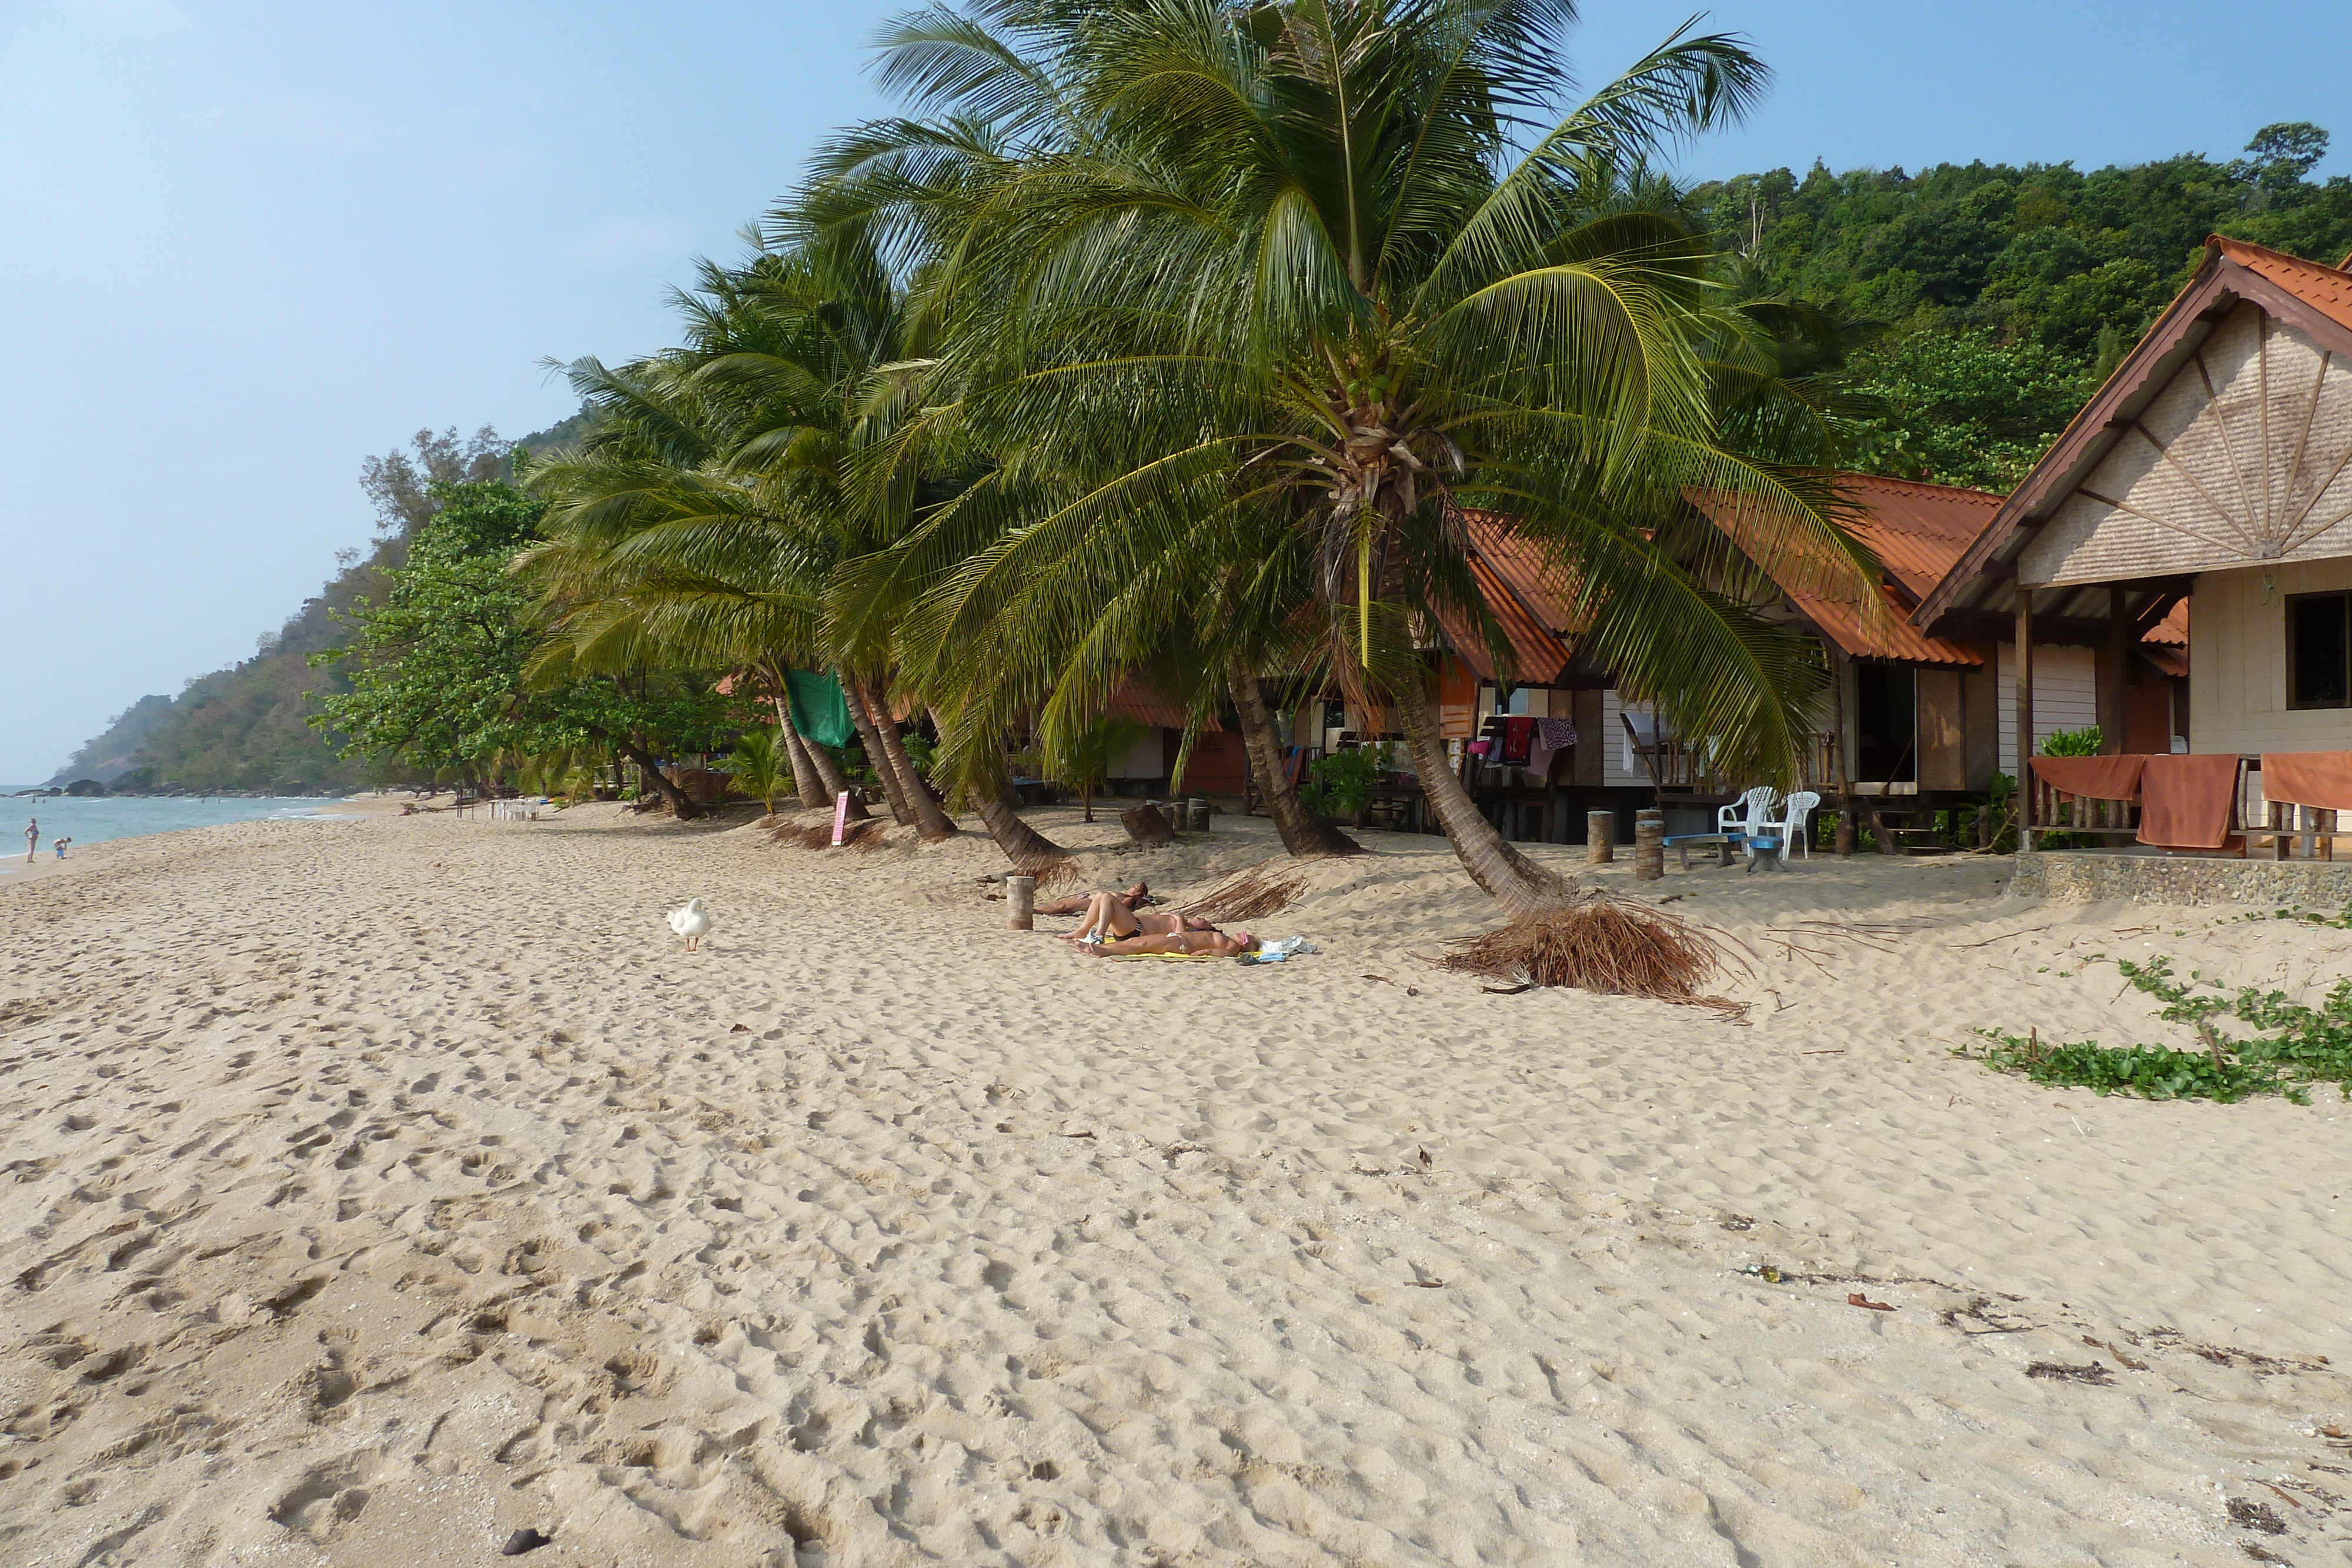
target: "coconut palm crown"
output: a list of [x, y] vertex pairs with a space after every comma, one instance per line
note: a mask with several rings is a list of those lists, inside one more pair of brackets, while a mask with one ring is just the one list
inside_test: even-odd
[[[1691, 486], [1753, 494], [1772, 525], [1749, 544], [1764, 564], [1870, 576], [1870, 560], [1835, 524], [1806, 450], [1736, 449], [1718, 437], [1725, 345], [1757, 334], [1704, 280], [1710, 246], [1628, 178], [1667, 143], [1736, 118], [1758, 95], [1766, 71], [1733, 37], [1681, 32], [1602, 89], [1571, 105], [1564, 44], [1576, 13], [1564, 0], [1288, 0], [1256, 5], [1170, 0], [1100, 7], [1055, 0], [982, 0], [909, 14], [884, 36], [880, 76], [912, 110], [841, 139], [799, 221], [866, 225], [919, 285], [936, 343], [925, 419], [992, 455], [995, 471], [938, 511], [932, 526], [972, 542], [908, 626], [908, 643], [943, 663], [984, 648], [986, 699], [1008, 709], [1042, 702], [1049, 728], [1083, 727], [1118, 678], [1172, 633], [1255, 635], [1310, 615], [1330, 670], [1362, 705], [1394, 704], [1433, 803], [1475, 879], [1514, 908], [1536, 908], [1560, 890], [1486, 827], [1447, 769], [1422, 684], [1440, 612], [1478, 628], [1502, 668], [1510, 655], [1468, 573], [1464, 513], [1501, 516], [1549, 562], [1621, 686], [1708, 747], [1721, 766], [1771, 778], [1791, 768], [1822, 684], [1801, 643], [1704, 585], [1663, 547], [1660, 531]], [[1297, 602], [1271, 592], [1238, 616], [1234, 599], [1260, 579], [1303, 585]], [[1748, 417], [1748, 431], [1812, 427]]]

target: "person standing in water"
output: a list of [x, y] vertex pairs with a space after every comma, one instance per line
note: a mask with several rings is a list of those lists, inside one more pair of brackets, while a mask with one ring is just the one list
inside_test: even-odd
[[27, 864], [34, 861], [39, 840], [39, 830], [37, 817], [29, 820], [25, 833], [27, 847], [26, 855]]

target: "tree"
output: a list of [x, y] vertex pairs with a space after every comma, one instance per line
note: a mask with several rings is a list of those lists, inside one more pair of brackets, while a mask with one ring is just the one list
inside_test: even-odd
[[961, 701], [992, 716], [1037, 708], [1049, 744], [1088, 725], [1119, 678], [1174, 639], [1238, 653], [1283, 627], [1302, 627], [1351, 696], [1395, 707], [1433, 810], [1472, 877], [1516, 915], [1546, 906], [1564, 891], [1487, 824], [1448, 766], [1426, 691], [1425, 651], [1441, 611], [1471, 623], [1507, 667], [1510, 653], [1474, 586], [1463, 545], [1465, 510], [1498, 513], [1551, 561], [1626, 689], [1650, 695], [1731, 766], [1786, 773], [1819, 687], [1795, 641], [1698, 584], [1655, 541], [1654, 529], [1692, 484], [1756, 495], [1780, 528], [1861, 573], [1864, 557], [1823, 514], [1818, 484], [1717, 445], [1713, 347], [1745, 330], [1707, 301], [1707, 245], [1658, 206], [1641, 165], [1654, 148], [1739, 114], [1761, 89], [1763, 68], [1731, 37], [1678, 36], [1580, 106], [1563, 106], [1565, 5], [1386, 6], [1311, 0], [1234, 9], [1199, 0], [1118, 9], [1015, 0], [970, 11], [914, 13], [886, 36], [883, 82], [909, 95], [918, 117], [866, 128], [835, 150], [831, 199], [928, 256], [926, 304], [944, 323], [925, 417], [1001, 460], [929, 523], [972, 543], [906, 629], [919, 668], [961, 671]]
[[1092, 823], [1092, 798], [1107, 785], [1110, 768], [1150, 732], [1148, 726], [1128, 719], [1106, 716], [1078, 731], [1061, 737], [1059, 745], [1048, 751], [1045, 759], [1047, 776], [1073, 788], [1079, 793], [1084, 821]]
[[390, 588], [381, 600], [361, 599], [346, 618], [354, 631], [344, 647], [312, 655], [313, 665], [349, 664], [351, 690], [321, 699], [310, 723], [344, 737], [343, 756], [393, 758], [434, 775], [494, 784], [502, 758], [542, 754], [597, 740], [626, 754], [682, 817], [698, 816], [699, 809], [663, 775], [649, 748], [681, 736], [708, 735], [718, 708], [709, 695], [674, 684], [594, 680], [538, 685], [525, 678], [540, 642], [533, 601], [509, 572], [515, 555], [536, 538], [542, 507], [502, 481], [433, 485], [434, 512], [412, 540], [406, 564], [389, 573]]
[[2281, 122], [2263, 127], [2245, 146], [2250, 158], [2236, 167], [2244, 171], [2244, 175], [2268, 190], [2299, 185], [2326, 155], [2331, 138], [2326, 131], [2311, 122]]
[[766, 812], [774, 813], [776, 799], [792, 782], [781, 730], [772, 727], [755, 727], [746, 730], [737, 738], [729, 768], [740, 788], [761, 800]]

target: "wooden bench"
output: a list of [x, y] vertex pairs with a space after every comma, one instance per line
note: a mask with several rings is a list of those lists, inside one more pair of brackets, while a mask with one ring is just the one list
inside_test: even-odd
[[1748, 835], [1737, 832], [1713, 832], [1668, 836], [1662, 841], [1664, 846], [1675, 848], [1678, 852], [1680, 869], [1688, 869], [1690, 850], [1693, 845], [1717, 848], [1717, 864], [1722, 867], [1731, 866], [1734, 850], [1742, 845]]

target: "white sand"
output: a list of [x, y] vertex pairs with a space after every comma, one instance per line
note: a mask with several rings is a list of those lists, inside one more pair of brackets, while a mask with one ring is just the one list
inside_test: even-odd
[[[2200, 911], [2028, 904], [1999, 897], [2005, 861], [1812, 862], [1780, 878], [1706, 869], [1649, 888], [1755, 949], [1754, 1021], [1565, 991], [1496, 997], [1413, 957], [1491, 921], [1441, 840], [1376, 837], [1380, 857], [1324, 867], [1308, 899], [1256, 929], [1312, 936], [1324, 954], [1280, 967], [1089, 962], [1043, 936], [1009, 934], [973, 879], [1002, 863], [985, 841], [835, 855], [591, 808], [541, 826], [423, 818], [252, 824], [93, 846], [60, 873], [1, 890], [0, 1562], [15, 1563], [488, 1563], [517, 1527], [552, 1533], [531, 1564], [2126, 1564], [2352, 1562], [2352, 1106], [2158, 1104], [2039, 1089], [1948, 1055], [1979, 1025], [2182, 1041], [2095, 953], [2174, 953], [2180, 967], [2305, 989], [2341, 972], [2352, 936]], [[1181, 885], [1273, 850], [1268, 825], [1219, 817], [1214, 849], [1096, 858], [1095, 877]], [[702, 953], [684, 954], [660, 916], [697, 894], [719, 921]], [[1045, 812], [1047, 831], [1108, 846], [1119, 829]], [[2104, 1385], [2028, 1377], [2034, 1362], [2105, 1367]], [[1811, 960], [1766, 933], [1823, 920]], [[2232, 1523], [2231, 1500], [2269, 1509], [2284, 1535]]]

